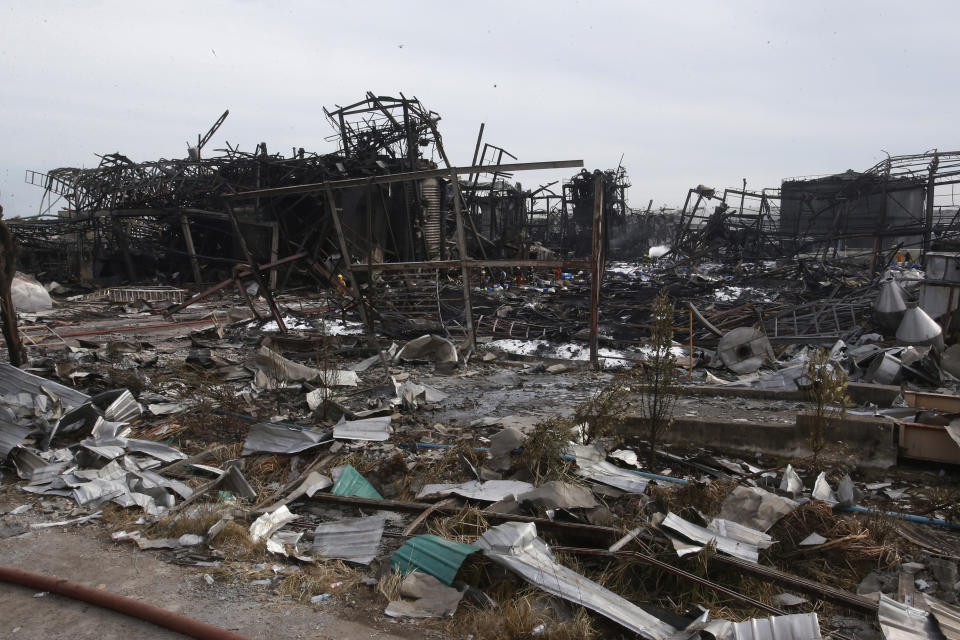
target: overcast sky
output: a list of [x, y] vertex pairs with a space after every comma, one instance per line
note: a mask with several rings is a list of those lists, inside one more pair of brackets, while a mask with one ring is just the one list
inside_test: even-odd
[[[206, 149], [223, 148], [225, 140], [248, 151], [264, 140], [271, 151], [289, 152], [293, 146], [321, 152], [335, 150], [321, 107], [358, 101], [368, 89], [382, 95], [413, 95], [442, 116], [440, 127], [452, 163], [469, 164], [480, 122], [486, 122], [486, 141], [505, 147], [524, 161], [583, 159], [589, 168], [615, 168], [622, 154], [632, 180], [630, 206], [681, 205], [687, 189], [700, 183], [716, 186], [778, 187], [781, 178], [867, 168], [884, 157], [882, 150], [895, 154], [957, 149], [959, 85], [951, 70], [957, 62], [960, 2], [618, 2], [294, 2], [15, 2], [0, 0], [0, 142], [0, 201], [7, 217], [36, 214], [42, 190], [24, 183], [24, 170], [97, 165], [96, 153], [122, 152], [136, 161], [186, 156], [186, 146], [228, 107], [230, 116]], [[527, 186], [572, 174], [568, 169], [550, 174], [515, 174]]]

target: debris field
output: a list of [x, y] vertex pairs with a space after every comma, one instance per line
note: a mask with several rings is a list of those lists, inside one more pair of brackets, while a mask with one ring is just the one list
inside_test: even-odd
[[[451, 165], [440, 134], [441, 117], [414, 98], [370, 94], [352, 105], [325, 110], [336, 152], [269, 153], [266, 144], [206, 151], [230, 113], [226, 111], [182, 158], [136, 162], [118, 152], [100, 156], [99, 167], [27, 173], [43, 191], [40, 215], [0, 222], [0, 307], [8, 362], [0, 363], [0, 539], [26, 547], [62, 528], [189, 569], [198, 591], [236, 585], [311, 615], [350, 616], [390, 632], [449, 638], [842, 639], [960, 638], [960, 345], [959, 212], [942, 197], [956, 179], [960, 151], [892, 157], [863, 172], [785, 181], [775, 190], [690, 188], [682, 210], [631, 209], [626, 168], [587, 171], [580, 160], [523, 162], [479, 134], [470, 164]], [[197, 612], [159, 623], [196, 637], [215, 637]], [[531, 190], [515, 180], [527, 170], [580, 171]], [[64, 595], [102, 604], [104, 589], [54, 584]], [[3, 582], [39, 586], [43, 577], [0, 566]]]

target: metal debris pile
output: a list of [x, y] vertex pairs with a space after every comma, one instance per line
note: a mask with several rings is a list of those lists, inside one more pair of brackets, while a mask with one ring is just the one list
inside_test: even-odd
[[[297, 310], [282, 299], [287, 335], [264, 319], [229, 320], [229, 313], [214, 307], [201, 310], [208, 326], [148, 343], [137, 339], [37, 344], [29, 371], [2, 365], [0, 380], [5, 419], [2, 431], [12, 490], [31, 500], [3, 517], [4, 537], [46, 525], [107, 527], [115, 544], [132, 544], [198, 570], [212, 581], [241, 581], [324, 608], [353, 593], [367, 593], [375, 614], [405, 619], [438, 618], [435, 628], [453, 636], [508, 607], [528, 606], [543, 619], [541, 634], [578, 624], [590, 632], [659, 638], [788, 634], [796, 638], [853, 637], [922, 619], [930, 630], [952, 613], [957, 594], [950, 494], [922, 479], [891, 470], [888, 480], [837, 461], [820, 468], [762, 453], [745, 460], [717, 445], [689, 448], [668, 442], [657, 450], [651, 466], [643, 440], [627, 430], [585, 443], [578, 428], [566, 431], [559, 468], [529, 467], [526, 445], [542, 421], [609, 383], [610, 374], [586, 374], [573, 363], [557, 368], [537, 352], [510, 356], [494, 341], [478, 354], [442, 336], [427, 334], [373, 351], [347, 315]], [[578, 394], [528, 415], [479, 415], [468, 407], [487, 382], [505, 378], [532, 389], [563, 383]], [[758, 351], [765, 369], [775, 365], [777, 353], [768, 344]], [[133, 390], [107, 388], [120, 373], [136, 384]], [[902, 421], [911, 407], [872, 410]], [[857, 360], [838, 348], [834, 361], [850, 368]], [[925, 511], [911, 522], [882, 514]], [[690, 390], [707, 380], [702, 358]], [[123, 322], [139, 322], [136, 307]]]

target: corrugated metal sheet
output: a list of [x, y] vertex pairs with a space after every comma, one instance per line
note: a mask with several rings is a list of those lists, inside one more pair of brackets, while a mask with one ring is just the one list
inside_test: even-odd
[[425, 534], [412, 537], [392, 554], [390, 561], [391, 570], [407, 573], [416, 569], [435, 577], [448, 585], [452, 583], [461, 565], [470, 554], [479, 550], [477, 546], [461, 543], [430, 534]]
[[486, 482], [472, 481], [457, 483], [429, 484], [424, 486], [415, 498], [419, 499], [429, 496], [441, 497], [452, 494], [471, 499], [493, 502], [497, 502], [509, 496], [518, 496], [532, 490], [534, 485], [522, 481], [500, 480], [491, 480]]
[[715, 518], [706, 526], [709, 530], [727, 538], [747, 543], [760, 549], [764, 549], [768, 548], [774, 544], [772, 537], [768, 534], [749, 528], [737, 523], [719, 518]]
[[187, 456], [177, 449], [160, 442], [128, 438], [122, 439], [127, 450], [133, 452], [143, 453], [158, 459], [166, 463], [170, 463], [187, 458]]
[[780, 616], [772, 616], [765, 618], [756, 618], [733, 624], [733, 639], [738, 640], [819, 640], [821, 636], [817, 613], [805, 613]]
[[661, 527], [686, 539], [705, 545], [714, 540], [718, 551], [736, 557], [753, 562], [758, 562], [758, 550], [757, 546], [741, 541], [725, 537], [713, 531], [689, 522], [670, 512], [662, 522]]
[[386, 518], [383, 514], [368, 517], [350, 518], [319, 524], [314, 532], [313, 545], [314, 554], [327, 559], [339, 559], [365, 565], [370, 563], [376, 556], [385, 526]]
[[74, 389], [45, 378], [31, 374], [5, 363], [0, 363], [0, 396], [6, 396], [12, 394], [27, 393], [31, 395], [39, 395], [44, 393], [41, 387], [45, 388], [59, 397], [64, 407], [76, 407], [90, 400], [90, 396]]
[[269, 453], [297, 453], [318, 446], [329, 434], [313, 431], [293, 428], [267, 423], [257, 423], [250, 427], [242, 451], [242, 455], [264, 452]]
[[371, 441], [384, 441], [388, 439], [392, 430], [390, 426], [391, 420], [389, 416], [347, 421], [342, 418], [334, 427], [332, 436], [336, 439], [341, 439]]
[[114, 422], [129, 422], [142, 415], [143, 411], [142, 407], [128, 390], [124, 389], [113, 392], [105, 392], [92, 400], [105, 396], [105, 399], [109, 400], [111, 396], [106, 394], [116, 395], [104, 409], [104, 418], [109, 421]]
[[960, 640], [960, 608], [949, 605], [933, 597], [923, 594], [928, 610], [931, 612], [938, 623], [940, 629], [944, 636], [950, 640]]
[[12, 422], [0, 420], [0, 460], [5, 459], [10, 453], [15, 448], [28, 436], [31, 430]]
[[927, 612], [896, 601], [881, 594], [879, 602], [878, 619], [881, 629], [886, 640], [943, 640], [944, 636], [941, 632], [935, 618]]
[[545, 542], [537, 536], [536, 526], [532, 523], [509, 522], [490, 529], [482, 535], [476, 544], [484, 550], [484, 554], [549, 593], [588, 608], [650, 640], [665, 640], [674, 636], [678, 630], [634, 604], [570, 569], [557, 563]]
[[337, 495], [362, 497], [378, 499], [384, 499], [365, 478], [350, 465], [346, 465], [341, 471], [332, 488], [331, 493]]
[[589, 479], [632, 493], [643, 493], [650, 481], [646, 478], [633, 474], [606, 461], [603, 454], [591, 445], [571, 445], [571, 450], [576, 459], [576, 463], [578, 467], [578, 474]]

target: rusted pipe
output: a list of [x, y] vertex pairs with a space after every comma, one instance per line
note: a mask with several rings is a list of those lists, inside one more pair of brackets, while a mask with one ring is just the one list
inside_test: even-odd
[[0, 581], [11, 583], [57, 594], [112, 610], [138, 618], [200, 640], [247, 640], [246, 638], [227, 630], [204, 623], [155, 606], [104, 590], [86, 586], [66, 580], [34, 573], [10, 567], [0, 567]]

